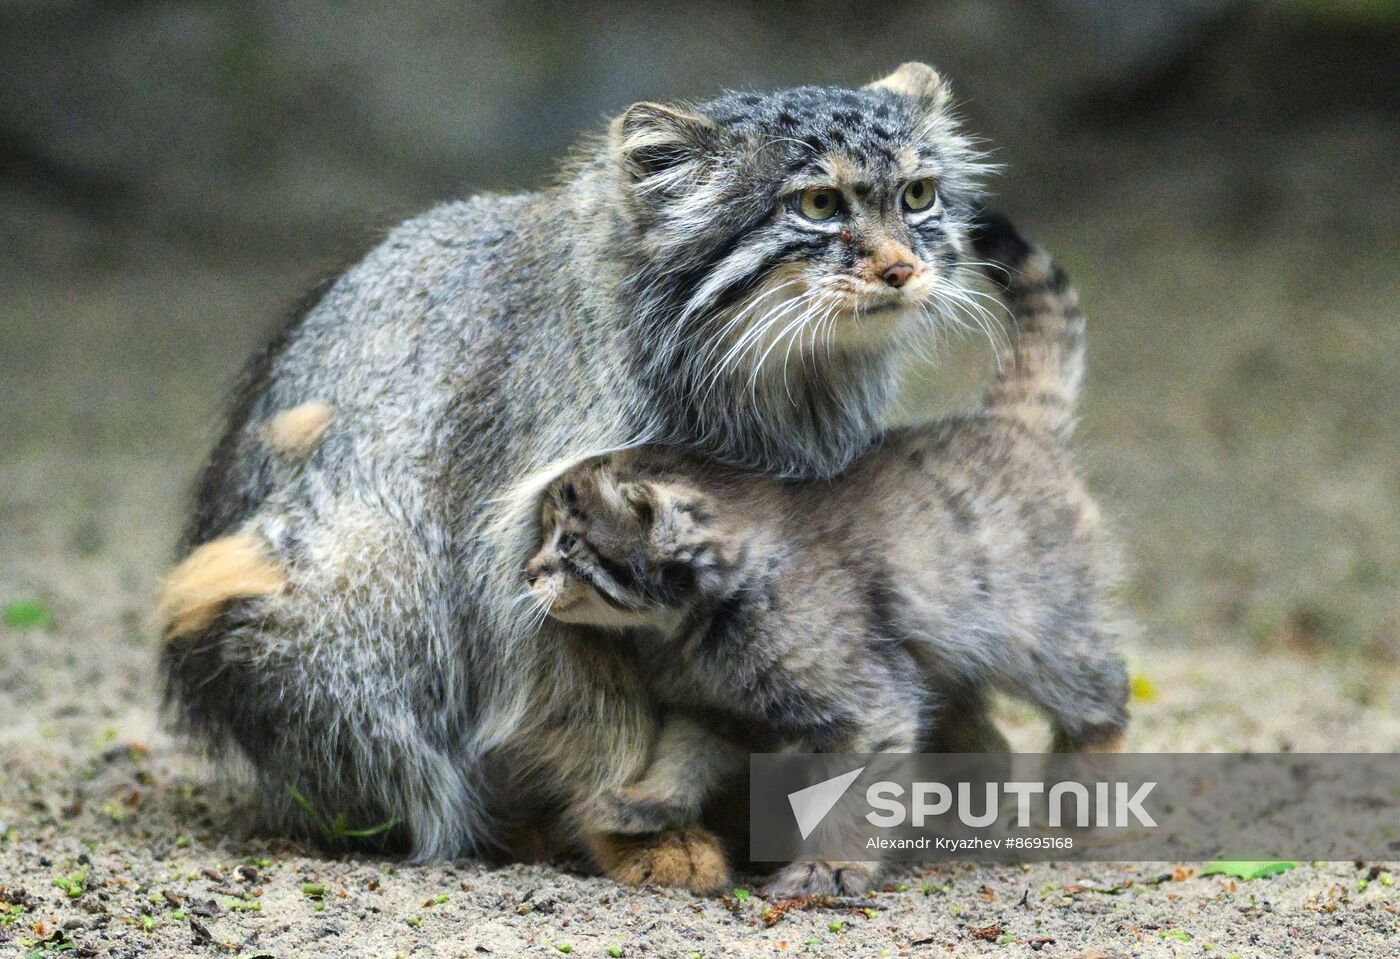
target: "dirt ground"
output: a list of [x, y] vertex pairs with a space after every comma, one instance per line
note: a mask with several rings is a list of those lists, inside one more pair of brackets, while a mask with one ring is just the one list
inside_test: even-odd
[[[149, 595], [171, 552], [192, 471], [213, 437], [222, 390], [268, 320], [308, 282], [308, 265], [203, 258], [165, 248], [83, 248], [62, 223], [39, 218], [31, 258], [0, 265], [6, 323], [0, 326], [0, 605], [36, 601], [52, 621], [0, 628], [0, 954], [145, 956], [882, 955], [1361, 957], [1400, 955], [1395, 863], [1304, 864], [1286, 874], [1247, 882], [1194, 876], [1202, 864], [942, 866], [899, 874], [867, 902], [788, 913], [769, 924], [761, 897], [707, 899], [670, 891], [635, 890], [548, 867], [489, 869], [471, 862], [414, 869], [376, 860], [331, 860], [246, 833], [239, 794], [156, 725]], [[1393, 431], [1400, 418], [1400, 288], [1393, 231], [1371, 234], [1336, 258], [1297, 255], [1322, 214], [1303, 193], [1251, 239], [1201, 243], [1199, 225], [1164, 197], [1143, 199], [1130, 218], [1108, 209], [1037, 227], [1083, 287], [1093, 353], [1080, 449], [1132, 561], [1127, 596], [1143, 627], [1129, 654], [1139, 680], [1130, 749], [1392, 751], [1400, 747], [1400, 602], [1400, 448]], [[968, 342], [944, 359], [955, 375], [919, 375], [910, 405], [967, 392], [986, 366], [986, 348]], [[1006, 718], [1020, 746], [1034, 747], [1040, 731], [1014, 708]], [[79, 274], [44, 264], [85, 262]]]

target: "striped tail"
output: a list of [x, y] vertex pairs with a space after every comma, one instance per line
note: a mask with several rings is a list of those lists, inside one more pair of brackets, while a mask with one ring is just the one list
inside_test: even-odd
[[1073, 429], [1073, 416], [1084, 373], [1084, 319], [1078, 308], [1078, 295], [1065, 274], [1044, 251], [1023, 237], [1004, 215], [981, 210], [974, 225], [973, 244], [979, 258], [989, 262], [985, 272], [1002, 289], [1002, 296], [1014, 319], [1010, 346], [998, 358], [998, 378], [984, 399], [988, 411], [1015, 417], [1030, 427], [1066, 439]]

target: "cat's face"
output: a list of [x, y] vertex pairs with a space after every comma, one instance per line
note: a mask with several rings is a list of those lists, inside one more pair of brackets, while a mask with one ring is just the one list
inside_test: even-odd
[[563, 622], [618, 629], [650, 627], [670, 632], [695, 602], [717, 587], [726, 568], [702, 494], [677, 483], [642, 477], [614, 456], [590, 462], [567, 471], [545, 491], [540, 509], [541, 546], [525, 566], [525, 579], [534, 598], [553, 618]]
[[633, 280], [645, 305], [698, 348], [702, 366], [751, 372], [825, 350], [879, 350], [967, 297], [967, 230], [977, 192], [978, 158], [949, 113], [947, 86], [930, 67], [908, 63], [887, 78], [862, 89], [803, 87], [771, 93], [731, 93], [686, 110], [652, 104], [636, 104], [613, 125], [614, 148], [646, 258]]

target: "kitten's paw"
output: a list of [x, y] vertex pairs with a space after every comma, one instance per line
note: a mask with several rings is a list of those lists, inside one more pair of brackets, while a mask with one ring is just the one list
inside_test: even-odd
[[672, 800], [631, 788], [623, 788], [608, 792], [595, 799], [588, 809], [588, 822], [599, 832], [626, 835], [641, 835], [682, 828], [692, 823], [696, 817], [693, 810]]
[[843, 896], [864, 894], [873, 886], [881, 864], [863, 862], [819, 861], [792, 863], [778, 871], [765, 887], [765, 893], [771, 898], [797, 898], [807, 896]]
[[712, 833], [699, 827], [640, 837], [609, 835], [594, 836], [589, 843], [604, 873], [617, 882], [628, 885], [649, 884], [682, 887], [698, 893], [713, 893], [729, 885], [729, 871], [720, 840]]

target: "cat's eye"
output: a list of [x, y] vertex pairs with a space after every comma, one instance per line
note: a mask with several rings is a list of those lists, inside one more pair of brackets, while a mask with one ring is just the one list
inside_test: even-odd
[[826, 187], [815, 187], [803, 190], [797, 194], [795, 207], [802, 216], [813, 221], [826, 221], [837, 215], [841, 208], [841, 195], [839, 190]]
[[907, 211], [918, 212], [928, 209], [933, 204], [937, 197], [935, 182], [929, 178], [923, 178], [907, 184], [902, 193], [902, 204]]

